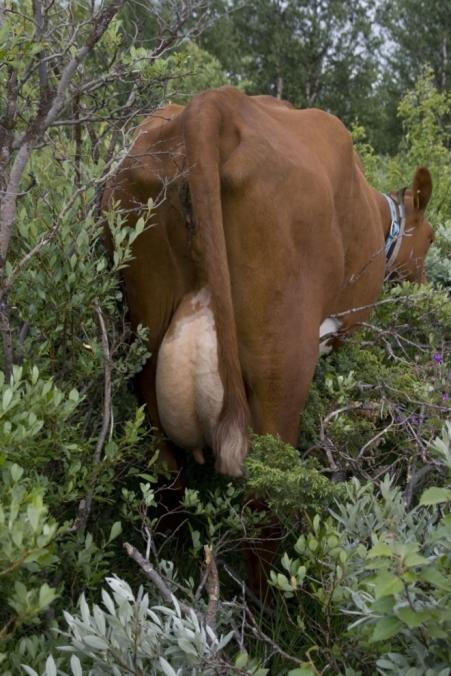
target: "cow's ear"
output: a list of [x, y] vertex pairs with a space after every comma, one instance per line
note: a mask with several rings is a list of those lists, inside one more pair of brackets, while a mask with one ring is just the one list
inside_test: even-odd
[[413, 181], [413, 186], [412, 186], [414, 206], [417, 210], [424, 212], [432, 194], [432, 179], [429, 171], [425, 166], [417, 167]]

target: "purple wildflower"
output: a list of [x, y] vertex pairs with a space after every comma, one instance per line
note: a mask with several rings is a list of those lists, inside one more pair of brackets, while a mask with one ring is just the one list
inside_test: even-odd
[[414, 425], [418, 425], [422, 422], [422, 418], [420, 416], [416, 415], [411, 415], [408, 419], [409, 422]]
[[442, 363], [443, 359], [441, 353], [436, 352], [433, 356], [433, 361], [434, 361], [439, 364]]

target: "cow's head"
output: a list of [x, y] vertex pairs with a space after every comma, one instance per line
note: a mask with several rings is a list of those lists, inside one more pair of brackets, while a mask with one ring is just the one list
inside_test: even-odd
[[434, 234], [431, 226], [425, 216], [425, 211], [432, 193], [432, 180], [428, 168], [419, 166], [416, 170], [413, 181], [412, 188], [404, 190], [405, 222], [405, 228], [400, 247], [392, 268], [393, 273], [399, 278], [418, 283], [425, 282], [426, 278], [424, 267], [424, 259], [434, 238]]

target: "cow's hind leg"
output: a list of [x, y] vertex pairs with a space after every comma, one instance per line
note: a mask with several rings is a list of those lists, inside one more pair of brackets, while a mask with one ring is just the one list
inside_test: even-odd
[[[247, 367], [253, 366], [252, 370], [247, 372], [246, 378], [249, 388], [249, 398], [253, 424], [253, 431], [259, 434], [271, 434], [294, 446], [298, 444], [300, 415], [304, 407], [314, 372], [319, 350], [319, 320], [316, 327], [311, 321], [303, 332], [297, 333], [299, 326], [291, 333], [280, 337], [280, 342], [272, 345], [272, 350], [267, 351], [257, 350], [247, 363]], [[267, 521], [262, 527], [257, 540], [245, 543], [245, 555], [248, 572], [248, 581], [253, 591], [262, 599], [266, 598], [269, 590], [267, 580], [282, 534], [283, 527], [266, 509]], [[264, 505], [261, 500], [253, 501], [259, 511]]]
[[303, 328], [296, 326], [294, 330], [288, 331], [269, 347], [266, 343], [264, 350], [259, 346], [246, 362], [246, 379], [254, 433], [259, 434], [271, 434], [279, 437], [284, 441], [295, 446], [298, 444], [300, 415], [305, 405], [315, 369], [319, 350], [319, 322], [310, 323]]

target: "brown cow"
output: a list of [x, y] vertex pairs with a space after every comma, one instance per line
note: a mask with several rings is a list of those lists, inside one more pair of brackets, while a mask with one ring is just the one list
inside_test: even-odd
[[[336, 117], [317, 109], [299, 110], [269, 97], [250, 97], [229, 86], [196, 95], [186, 107], [171, 105], [151, 116], [139, 127], [132, 148], [103, 195], [103, 210], [119, 200], [132, 226], [150, 197], [157, 203], [150, 227], [136, 240], [133, 263], [123, 272], [132, 323], [148, 326], [151, 356], [140, 377], [141, 391], [153, 419], [174, 444], [192, 451], [199, 462], [203, 461], [202, 447], [212, 447], [218, 472], [238, 476], [247, 451], [249, 427], [258, 433], [278, 434], [285, 442], [298, 443], [299, 415], [304, 406], [317, 361], [321, 335], [343, 334], [365, 319], [381, 291], [386, 270], [402, 273], [408, 280], [424, 280], [423, 261], [434, 235], [424, 213], [433, 188], [429, 171], [421, 166], [414, 175], [412, 189], [387, 197], [369, 186], [347, 130]], [[329, 316], [362, 306], [338, 322]]]

